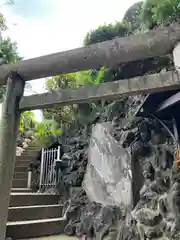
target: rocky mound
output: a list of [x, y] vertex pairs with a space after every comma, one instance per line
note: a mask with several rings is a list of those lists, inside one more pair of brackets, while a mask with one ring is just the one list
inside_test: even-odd
[[[143, 239], [156, 240], [175, 240], [179, 239], [179, 208], [180, 170], [174, 163], [174, 152], [176, 146], [168, 132], [160, 123], [153, 119], [137, 118], [127, 122], [127, 118], [124, 118], [125, 112], [131, 113], [136, 111], [144, 96], [132, 98], [124, 99], [125, 103], [120, 115], [112, 116], [111, 120], [112, 128], [111, 135], [119, 145], [130, 153], [130, 160], [132, 172], [132, 202], [130, 207], [125, 204], [115, 205], [108, 205], [90, 201], [83, 187], [83, 180], [87, 171], [88, 155], [92, 124], [88, 129], [72, 130], [68, 130], [61, 138], [61, 143], [63, 146], [63, 155], [62, 155], [57, 187], [58, 191], [61, 196], [61, 201], [65, 202], [63, 211], [64, 215], [69, 221], [65, 229], [66, 235], [74, 235], [88, 239], [125, 240], [145, 240]], [[98, 119], [99, 123], [107, 120], [102, 115], [102, 120]]]

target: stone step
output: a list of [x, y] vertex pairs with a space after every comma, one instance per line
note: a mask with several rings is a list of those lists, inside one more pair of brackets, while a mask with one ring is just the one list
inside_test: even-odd
[[12, 207], [19, 206], [23, 206], [40, 205], [48, 205], [57, 204], [58, 202], [59, 196], [54, 194], [55, 195], [50, 194], [32, 193], [11, 193], [10, 202], [9, 206]]
[[64, 229], [68, 221], [61, 218], [54, 218], [52, 219], [48, 219], [34, 220], [15, 222], [9, 222], [7, 223], [7, 227], [6, 236], [11, 238], [14, 239], [19, 239], [36, 237], [47, 236], [60, 234], [64, 232]]
[[43, 148], [42, 147], [36, 146], [28, 146], [28, 148], [26, 148], [26, 151], [31, 150], [39, 151]]
[[13, 179], [12, 182], [12, 188], [26, 188], [27, 186], [27, 179]]
[[32, 156], [39, 154], [41, 150], [42, 149], [26, 149], [22, 154], [22, 155], [27, 154], [29, 155], [30, 154], [34, 155]]
[[29, 145], [27, 149], [26, 147], [26, 150], [30, 150], [39, 151], [43, 148], [38, 146]]
[[36, 154], [40, 152], [42, 150], [39, 148], [27, 148], [23, 153], [23, 154], [28, 153], [35, 153], [33, 154], [37, 153]]
[[13, 179], [26, 179], [27, 181], [28, 176], [28, 172], [15, 172], [13, 175]]
[[15, 163], [15, 167], [22, 167], [20, 166], [25, 167], [29, 167], [29, 166], [31, 162], [32, 161], [16, 161]]
[[29, 157], [30, 156], [34, 157], [36, 159], [38, 155], [38, 152], [30, 151], [32, 152], [24, 152], [21, 156]]
[[28, 149], [27, 147], [25, 151], [41, 151], [42, 148], [40, 147], [28, 146]]
[[14, 173], [27, 173], [28, 171], [28, 167], [24, 166], [17, 166], [19, 167], [15, 166], [14, 171]]
[[16, 156], [16, 158], [15, 162], [17, 162], [21, 160], [24, 161], [31, 161], [35, 159], [35, 157], [31, 155], [26, 156], [22, 155], [20, 156]]
[[40, 153], [41, 149], [28, 149], [24, 151], [21, 155], [22, 156], [27, 155], [30, 156], [28, 155], [36, 156]]
[[25, 206], [13, 207], [9, 207], [8, 217], [8, 221], [17, 221], [34, 220], [43, 219], [58, 218], [62, 217], [62, 211], [63, 205], [59, 204], [55, 205], [49, 205]]
[[32, 192], [32, 189], [24, 188], [12, 188], [11, 191], [13, 193], [21, 193]]
[[17, 160], [15, 162], [15, 167], [24, 166], [28, 167], [30, 164], [31, 163], [36, 162], [36, 159], [34, 158], [27, 159], [29, 158], [26, 159], [27, 156], [25, 156], [25, 159]]

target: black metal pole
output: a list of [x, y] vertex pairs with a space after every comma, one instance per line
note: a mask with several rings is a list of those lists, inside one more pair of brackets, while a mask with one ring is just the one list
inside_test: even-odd
[[19, 128], [20, 117], [19, 104], [24, 91], [25, 81], [15, 72], [11, 72], [7, 77], [7, 83], [5, 96], [4, 101], [2, 107], [2, 111], [0, 121], [0, 240], [4, 240], [6, 236], [6, 227], [10, 197], [12, 182], [12, 178], [14, 169], [16, 146], [17, 135]]

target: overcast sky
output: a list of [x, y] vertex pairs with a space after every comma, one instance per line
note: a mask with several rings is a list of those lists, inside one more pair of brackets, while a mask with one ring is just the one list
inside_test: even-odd
[[[17, 42], [19, 54], [26, 59], [69, 49], [76, 48], [82, 46], [83, 40], [86, 34], [89, 30], [94, 29], [103, 24], [114, 23], [121, 20], [125, 12], [133, 3], [137, 2], [137, 0], [15, 0], [15, 4], [4, 7], [1, 7], [0, 11], [2, 11], [6, 17], [9, 29], [6, 34], [11, 37], [12, 40]], [[39, 81], [31, 81], [34, 91], [43, 92], [43, 80]], [[0, 0], [0, 5], [6, 1], [4, 0]]]

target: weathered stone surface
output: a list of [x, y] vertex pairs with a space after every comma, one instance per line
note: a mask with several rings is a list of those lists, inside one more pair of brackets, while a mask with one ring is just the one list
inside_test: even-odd
[[[176, 168], [176, 171], [172, 172], [174, 159], [173, 152], [174, 147], [173, 142], [167, 142], [168, 137], [165, 133], [164, 128], [154, 121], [153, 123], [147, 121], [146, 124], [147, 128], [139, 128], [144, 134], [140, 133], [140, 137], [139, 140], [142, 144], [136, 143], [137, 146], [134, 151], [134, 157], [140, 161], [142, 167], [144, 178], [144, 184], [140, 192], [140, 199], [136, 206], [132, 212], [132, 217], [136, 220], [137, 224], [136, 224], [140, 238], [141, 240], [148, 239], [166, 239], [168, 240], [173, 239], [173, 240], [177, 239], [177, 227], [179, 208], [179, 190], [180, 190], [177, 176], [179, 171]], [[144, 151], [144, 155], [141, 150], [145, 144], [146, 149], [148, 146], [148, 151]], [[148, 127], [148, 130], [146, 134], [145, 133]]]
[[[86, 85], [75, 90], [73, 89], [59, 89], [49, 92], [36, 95], [28, 96], [24, 97], [21, 102], [20, 109], [24, 111], [28, 110], [41, 109], [48, 108], [55, 105], [59, 105], [79, 103], [86, 103], [103, 99], [107, 100], [111, 99], [116, 100], [123, 96], [129, 96], [139, 94], [145, 94], [148, 92], [152, 92], [163, 91], [167, 90], [178, 89], [180, 84], [179, 80], [179, 76], [177, 72], [173, 71], [167, 71], [169, 72], [141, 76], [124, 80], [102, 83], [98, 85], [97, 84], [91, 85]], [[94, 119], [94, 125], [98, 121], [100, 116], [99, 117], [99, 113]]]
[[166, 55], [167, 54], [171, 54], [173, 48], [180, 39], [180, 33], [178, 24], [174, 24], [166, 28], [162, 28], [121, 38], [116, 38], [112, 40], [90, 45], [85, 47], [53, 54], [23, 61], [21, 61], [15, 64], [3, 65], [0, 68], [0, 84], [2, 85], [6, 84], [6, 77], [9, 72], [14, 71], [18, 71], [19, 75], [24, 77], [25, 80], [29, 80], [43, 78], [71, 72], [76, 72], [81, 70], [92, 69], [96, 69], [102, 66], [111, 67], [112, 65], [116, 65], [120, 63], [124, 63], [146, 58]]

